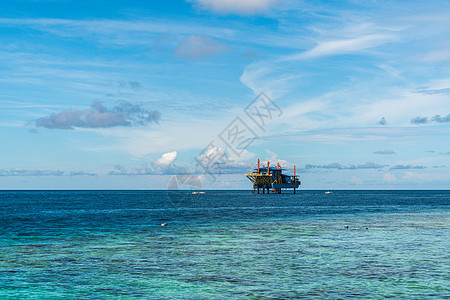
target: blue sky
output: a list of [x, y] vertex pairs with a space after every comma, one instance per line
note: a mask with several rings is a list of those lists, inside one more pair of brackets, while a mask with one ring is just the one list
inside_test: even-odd
[[[192, 184], [182, 178], [191, 177], [204, 189], [250, 189], [251, 183], [242, 175], [254, 165], [257, 158], [274, 164], [278, 162], [290, 172], [295, 163], [305, 189], [449, 189], [450, 183], [450, 3], [446, 1], [326, 1], [252, 0], [121, 1], [18, 0], [0, 2], [0, 136], [0, 189], [166, 189], [176, 178], [185, 189]], [[260, 127], [245, 110], [262, 99], [276, 108]], [[227, 134], [236, 123], [246, 127], [252, 138], [236, 152]], [[208, 169], [207, 173], [198, 162], [205, 157], [225, 157], [219, 170]]]

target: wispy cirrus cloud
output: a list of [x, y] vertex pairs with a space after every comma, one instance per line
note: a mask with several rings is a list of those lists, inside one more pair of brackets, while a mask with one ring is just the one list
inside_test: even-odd
[[268, 12], [274, 5], [283, 1], [279, 0], [188, 0], [186, 1], [191, 2], [201, 9], [213, 11], [213, 12], [223, 14], [229, 14], [227, 13], [242, 15], [251, 15]]
[[[177, 22], [171, 22], [167, 20], [135, 20], [129, 21], [125, 20], [103, 19], [86, 20], [68, 19], [46, 18], [0, 18], [1, 25], [18, 27], [18, 26], [35, 28], [39, 30], [48, 32], [52, 34], [67, 37], [72, 37], [85, 36], [89, 34], [101, 35], [105, 37], [109, 35], [118, 36], [125, 32], [132, 33], [141, 33], [141, 40], [133, 39], [131, 41], [138, 43], [142, 43], [147, 41], [142, 39], [142, 35], [147, 33], [154, 34], [163, 34], [169, 32], [180, 34], [191, 34], [195, 32], [206, 32], [213, 36], [218, 36], [225, 35], [230, 33], [230, 29], [210, 26], [203, 26], [196, 23], [185, 24], [181, 25]], [[116, 40], [116, 43], [122, 44], [121, 40]], [[130, 41], [130, 37], [123, 40]]]
[[143, 86], [141, 82], [137, 81], [129, 81], [122, 80], [118, 81], [119, 88], [127, 88], [131, 89], [135, 91], [141, 89], [142, 89]]
[[224, 52], [226, 50], [226, 46], [221, 44], [210, 37], [206, 36], [196, 35], [192, 35], [188, 37], [181, 40], [175, 50], [176, 56], [183, 59], [198, 59], [203, 58]]
[[417, 90], [416, 93], [419, 93], [429, 95], [439, 94], [443, 94], [447, 95], [450, 94], [450, 88], [441, 88], [439, 89], [431, 89]]
[[[383, 49], [381, 46], [394, 41], [401, 30], [394, 26], [388, 27], [384, 27], [373, 23], [355, 22], [333, 22], [318, 26], [313, 26], [308, 29], [304, 37], [293, 38], [291, 42], [294, 45], [299, 45], [296, 49], [307, 49], [300, 52], [292, 53], [282, 52], [277, 57], [273, 57], [266, 60], [252, 63], [245, 68], [240, 78], [241, 82], [257, 93], [263, 90], [273, 97], [283, 95], [293, 91], [300, 86], [311, 83], [312, 78], [308, 78], [308, 73], [310, 66], [306, 62], [314, 58], [318, 60], [340, 55], [362, 55], [371, 57], [375, 57], [378, 53], [372, 49]], [[320, 70], [323, 65], [319, 62], [317, 70]], [[344, 65], [341, 69], [349, 69], [349, 65]], [[385, 119], [378, 124], [385, 125]]]
[[156, 110], [151, 111], [144, 108], [141, 105], [122, 100], [117, 105], [110, 109], [104, 106], [99, 101], [94, 101], [89, 109], [81, 110], [65, 110], [58, 113], [54, 113], [49, 116], [40, 118], [31, 123], [37, 127], [41, 127], [51, 129], [73, 129], [77, 127], [82, 128], [105, 128], [119, 126], [143, 126], [160, 121], [160, 112]]
[[290, 59], [303, 59], [314, 58], [333, 55], [338, 55], [343, 54], [354, 53], [381, 45], [392, 39], [392, 35], [382, 34], [370, 34], [362, 36], [353, 38], [331, 40], [327, 41], [321, 41], [313, 48], [305, 52], [290, 57]]
[[303, 52], [287, 56], [283, 60], [291, 61], [292, 60], [303, 60], [345, 54], [356, 54], [369, 49], [378, 47], [387, 43], [395, 40], [397, 31], [402, 30], [394, 26], [390, 28], [367, 22], [356, 22], [354, 23], [344, 23], [337, 25], [333, 23], [333, 27], [311, 27], [312, 31], [316, 33], [314, 40], [315, 46]]
[[[215, 40], [225, 40], [229, 43], [239, 43], [288, 48], [289, 49], [304, 49], [297, 43], [293, 43], [291, 36], [281, 35], [277, 32], [271, 31], [252, 31], [253, 27], [243, 23], [237, 23], [237, 26], [222, 26], [222, 23], [216, 22], [201, 23], [196, 19], [185, 19], [181, 22], [177, 20], [156, 18], [135, 20], [99, 19], [88, 20], [45, 18], [0, 18], [0, 26], [15, 28], [29, 28], [63, 38], [79, 38], [103, 45], [109, 45], [125, 47], [146, 46], [152, 44], [158, 48], [167, 46], [171, 48], [178, 45], [179, 37], [200, 36], [205, 36]], [[90, 63], [99, 65], [98, 60]], [[65, 64], [71, 63], [64, 60]]]

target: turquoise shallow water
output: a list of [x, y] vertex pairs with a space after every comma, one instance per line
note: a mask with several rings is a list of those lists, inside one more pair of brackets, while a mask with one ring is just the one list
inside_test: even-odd
[[[264, 299], [302, 298], [333, 299], [359, 298], [382, 299], [450, 299], [449, 191], [407, 191], [384, 192], [362, 191], [339, 191], [327, 196], [321, 191], [305, 191], [295, 195], [254, 195], [246, 191], [212, 191], [202, 195], [193, 195], [188, 192], [105, 192], [12, 192], [0, 192], [0, 298], [57, 299], [104, 298], [189, 299], [233, 299], [237, 298]], [[167, 222], [169, 226], [161, 227], [161, 222]]]

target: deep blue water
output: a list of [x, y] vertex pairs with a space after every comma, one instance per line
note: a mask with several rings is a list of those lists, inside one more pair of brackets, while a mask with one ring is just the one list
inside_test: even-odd
[[[330, 299], [361, 298], [380, 299], [388, 297], [398, 299], [450, 298], [450, 250], [450, 191], [336, 191], [329, 196], [322, 191], [301, 191], [276, 195], [253, 194], [248, 191], [208, 191], [204, 194], [193, 194], [188, 191], [0, 191], [0, 298], [70, 299], [89, 298], [101, 299], [113, 297], [158, 299], [177, 298], [181, 299], [280, 298]], [[169, 226], [160, 226], [165, 221]]]

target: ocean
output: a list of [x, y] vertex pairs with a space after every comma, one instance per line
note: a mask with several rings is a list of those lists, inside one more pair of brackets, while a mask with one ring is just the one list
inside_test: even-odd
[[254, 194], [250, 191], [208, 191], [204, 194], [194, 194], [189, 191], [0, 191], [0, 299], [305, 299], [450, 299], [450, 191], [333, 191], [332, 195], [319, 191], [299, 191], [295, 194]]

